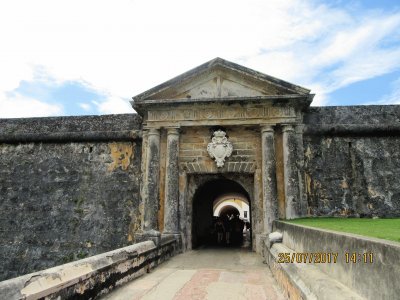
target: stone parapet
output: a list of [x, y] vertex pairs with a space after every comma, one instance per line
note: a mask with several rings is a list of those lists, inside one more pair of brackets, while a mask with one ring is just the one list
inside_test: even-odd
[[11, 134], [34, 133], [42, 134], [60, 132], [74, 132], [97, 131], [113, 131], [136, 130], [140, 130], [142, 127], [142, 118], [137, 114], [113, 114], [115, 115], [83, 116], [69, 116], [34, 118], [26, 118], [4, 119], [0, 118], [0, 134]]
[[400, 124], [391, 124], [320, 124], [306, 125], [304, 129], [304, 134], [307, 136], [365, 136], [369, 137], [374, 136], [400, 136]]
[[32, 132], [4, 133], [0, 132], [0, 143], [7, 143], [11, 144], [18, 143], [45, 142], [56, 143], [79, 142], [96, 142], [119, 141], [130, 141], [138, 139], [141, 139], [142, 134], [141, 130], [125, 130], [123, 131], [88, 131], [66, 132], [48, 132], [44, 133], [36, 132]]
[[[266, 251], [267, 259], [271, 269], [278, 269], [277, 276], [285, 270], [291, 274], [298, 269], [297, 274], [308, 272], [309, 266], [313, 267], [315, 273], [319, 271], [322, 275], [339, 282], [366, 299], [397, 299], [400, 292], [398, 281], [400, 277], [400, 243], [346, 233], [292, 224], [280, 221], [274, 221], [274, 230], [283, 233], [282, 244], [274, 244], [272, 248]], [[298, 258], [304, 258], [303, 253], [316, 255], [326, 253], [331, 253], [331, 263], [313, 263], [318, 261], [314, 260], [305, 262], [297, 262]], [[329, 299], [322, 294], [330, 294], [322, 289], [316, 289], [320, 276], [315, 277], [315, 281], [309, 280], [310, 288], [319, 299]], [[293, 263], [285, 263], [281, 264], [275, 261], [279, 253], [285, 253], [290, 251], [289, 258], [295, 253]], [[346, 259], [346, 252], [350, 255], [356, 254], [356, 262]], [[365, 263], [363, 253], [372, 253], [372, 263], [369, 254]], [[303, 277], [307, 276], [303, 274], [294, 276], [291, 280], [298, 276]], [[333, 261], [333, 254], [337, 254], [337, 258]], [[346, 299], [338, 296], [332, 299]]]
[[53, 299], [92, 299], [108, 292], [115, 288], [148, 272], [153, 268], [176, 253], [177, 241], [171, 237], [167, 239], [162, 239], [161, 245], [158, 247], [151, 241], [147, 241], [70, 263], [62, 265], [49, 269], [0, 282], [0, 298], [12, 300], [15, 299], [38, 299], [46, 297]]

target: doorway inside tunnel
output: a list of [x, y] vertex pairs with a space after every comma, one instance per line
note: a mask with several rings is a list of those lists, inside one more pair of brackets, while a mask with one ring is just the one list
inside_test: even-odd
[[250, 198], [248, 193], [241, 184], [233, 180], [225, 178], [218, 178], [207, 181], [198, 187], [194, 195], [193, 200], [192, 235], [192, 248], [197, 248], [203, 246], [231, 247], [244, 248], [251, 248], [251, 239], [252, 235], [251, 228], [251, 207]]

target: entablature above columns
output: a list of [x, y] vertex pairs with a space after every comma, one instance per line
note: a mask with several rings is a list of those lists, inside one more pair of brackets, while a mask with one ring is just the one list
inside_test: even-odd
[[144, 118], [144, 122], [148, 128], [154, 127], [158, 128], [175, 126], [179, 127], [184, 126], [237, 125], [279, 124], [299, 124], [302, 120], [302, 112], [309, 104], [310, 100], [303, 95], [296, 98], [292, 96], [288, 98], [282, 97], [258, 97], [255, 99], [242, 99], [242, 101], [221, 101], [221, 99], [213, 99], [216, 101], [189, 101], [185, 104], [182, 100], [174, 104], [174, 101], [169, 101], [153, 103], [150, 99], [146, 105], [141, 103], [140, 110]]

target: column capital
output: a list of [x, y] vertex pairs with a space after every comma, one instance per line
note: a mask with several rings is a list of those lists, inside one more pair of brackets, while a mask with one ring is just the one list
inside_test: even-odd
[[173, 126], [169, 127], [165, 127], [166, 131], [167, 129], [167, 134], [170, 135], [179, 135], [180, 131], [180, 127], [176, 126]]
[[290, 132], [294, 131], [294, 127], [293, 124], [281, 124], [282, 126], [282, 132]]
[[160, 133], [160, 129], [158, 128], [147, 128], [144, 130], [147, 130], [149, 136], [152, 135], [158, 135], [159, 137]]
[[261, 133], [268, 132], [274, 132], [274, 130], [275, 124], [260, 124], [261, 132]]
[[298, 134], [302, 134], [305, 126], [304, 124], [297, 124], [295, 127], [295, 132]]

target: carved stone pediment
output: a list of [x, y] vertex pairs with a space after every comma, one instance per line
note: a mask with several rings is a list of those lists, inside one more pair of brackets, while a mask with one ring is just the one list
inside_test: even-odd
[[142, 102], [148, 100], [157, 100], [162, 99], [166, 100], [179, 99], [186, 99], [189, 103], [191, 99], [197, 99], [214, 98], [212, 99], [235, 97], [255, 97], [279, 95], [304, 95], [309, 94], [309, 90], [277, 78], [255, 71], [220, 58], [217, 58], [174, 78], [141, 94], [133, 97], [134, 102], [138, 105]]
[[[282, 80], [247, 68], [222, 59], [217, 58], [204, 64], [134, 97], [131, 103], [134, 109], [148, 122], [162, 122], [203, 121], [217, 119], [229, 120], [240, 119], [263, 120], [278, 117], [291, 118], [295, 117], [296, 113], [302, 111], [310, 105], [313, 97], [309, 90]], [[218, 106], [225, 105], [221, 110]], [[290, 122], [287, 119], [281, 122]]]
[[215, 159], [215, 161], [217, 165], [217, 167], [222, 167], [224, 166], [225, 158], [230, 156], [232, 153], [233, 148], [231, 143], [228, 140], [225, 132], [221, 130], [218, 130], [214, 132], [212, 140], [207, 146], [207, 150], [211, 158]]

